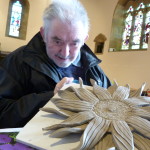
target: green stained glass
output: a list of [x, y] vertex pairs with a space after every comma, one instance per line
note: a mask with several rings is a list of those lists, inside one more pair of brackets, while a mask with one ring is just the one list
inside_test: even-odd
[[19, 37], [19, 32], [21, 20], [22, 8], [22, 6], [19, 1], [15, 1], [17, 2], [13, 3], [12, 8], [11, 16], [10, 23], [9, 34], [10, 36]]

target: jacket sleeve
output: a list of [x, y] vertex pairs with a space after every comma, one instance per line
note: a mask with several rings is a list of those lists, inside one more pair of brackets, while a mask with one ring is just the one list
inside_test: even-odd
[[97, 65], [95, 66], [90, 68], [87, 73], [86, 78], [88, 85], [91, 85], [90, 80], [90, 78], [95, 79], [93, 80], [97, 81], [97, 84], [102, 87], [107, 88], [110, 86], [111, 86], [111, 82], [107, 76], [105, 74], [99, 65]]
[[[98, 84], [103, 87], [106, 88], [107, 88], [112, 85], [111, 81], [110, 80], [106, 75], [99, 65], [98, 64], [99, 72], [98, 74], [99, 76]], [[100, 81], [100, 82], [99, 83], [99, 81]]]
[[24, 90], [23, 89], [21, 84], [15, 80], [1, 65], [0, 67], [0, 128], [5, 128], [22, 127], [38, 112], [39, 108], [43, 107], [53, 95], [53, 91], [48, 91], [39, 93], [35, 93], [25, 94]]

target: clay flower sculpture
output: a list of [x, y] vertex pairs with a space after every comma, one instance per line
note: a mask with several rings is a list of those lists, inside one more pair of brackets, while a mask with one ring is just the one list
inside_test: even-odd
[[52, 99], [52, 102], [59, 108], [58, 110], [51, 108], [42, 108], [41, 110], [48, 112], [53, 113], [67, 117], [62, 123], [43, 128], [43, 130], [54, 130], [51, 136], [58, 137], [63, 137], [71, 133], [83, 133], [80, 139], [80, 143], [76, 150], [89, 150], [93, 149], [98, 150], [105, 150], [112, 147], [115, 147], [120, 150], [133, 150], [135, 147], [140, 150], [150, 150], [150, 99], [145, 97], [141, 96], [141, 91], [142, 92], [145, 85], [142, 85], [140, 89], [134, 92], [130, 92], [130, 88], [129, 85], [123, 86], [119, 86], [115, 83], [107, 89], [98, 86], [94, 80], [90, 80], [93, 86], [93, 90], [89, 90], [85, 88], [83, 84], [80, 78], [80, 88], [75, 88], [71, 86], [65, 90], [61, 90], [58, 94], [60, 98]]

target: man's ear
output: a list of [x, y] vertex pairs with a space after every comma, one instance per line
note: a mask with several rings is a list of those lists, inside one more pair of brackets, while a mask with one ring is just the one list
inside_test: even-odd
[[40, 29], [40, 33], [43, 39], [44, 39], [44, 28], [42, 26]]
[[85, 43], [88, 39], [89, 37], [88, 33], [84, 40]]

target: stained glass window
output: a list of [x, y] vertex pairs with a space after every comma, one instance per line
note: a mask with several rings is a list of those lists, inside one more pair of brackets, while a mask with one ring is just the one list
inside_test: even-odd
[[22, 6], [19, 1], [17, 1], [13, 3], [12, 8], [11, 16], [10, 23], [9, 34], [10, 36], [19, 37], [19, 32], [21, 21], [22, 10]]
[[142, 28], [143, 19], [143, 15], [142, 11], [139, 11], [137, 15], [135, 17], [135, 21], [133, 31], [133, 37], [131, 49], [139, 49], [140, 47], [140, 43]]
[[29, 10], [30, 6], [28, 0], [9, 0], [9, 4], [8, 15], [6, 29], [5, 35], [12, 38], [12, 37], [15, 38], [24, 40], [26, 39], [27, 27], [28, 22]]
[[129, 49], [129, 41], [131, 33], [131, 29], [133, 17], [131, 14], [131, 13], [133, 10], [132, 5], [127, 12], [128, 12], [127, 16], [125, 20], [125, 27], [123, 35], [122, 49]]
[[150, 4], [146, 5], [145, 5], [142, 3], [140, 3], [137, 8], [133, 8], [132, 6], [129, 6], [129, 8], [126, 12], [126, 16], [124, 22], [124, 30], [122, 36], [122, 44], [121, 49], [124, 50], [133, 49], [131, 50], [143, 49], [147, 49], [148, 47], [148, 42], [150, 31], [150, 11], [147, 9], [145, 8], [150, 8]]
[[150, 31], [150, 11], [149, 11], [146, 16], [145, 22], [144, 35], [142, 46], [144, 48], [148, 48], [148, 42]]
[[145, 8], [145, 5], [142, 3], [141, 2], [137, 9], [138, 10], [142, 8]]

